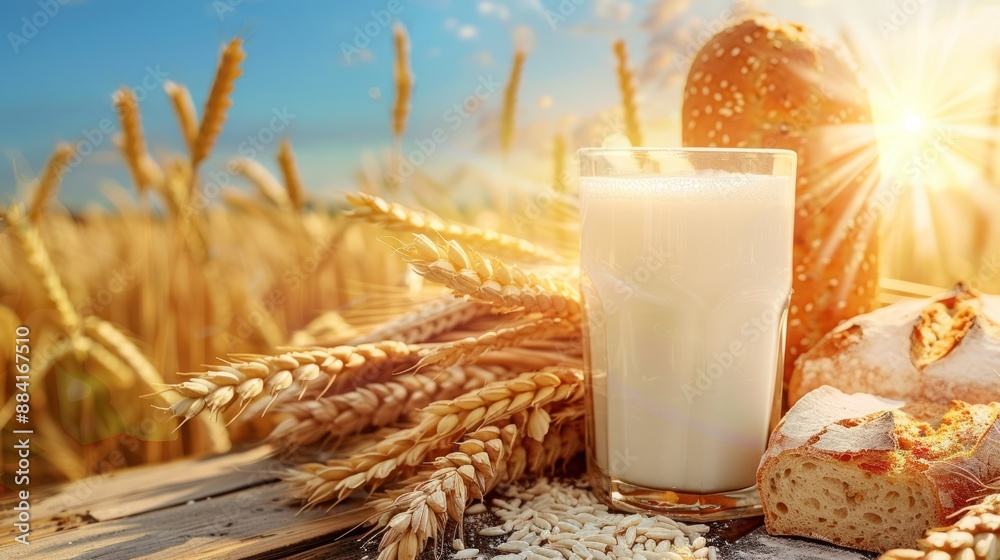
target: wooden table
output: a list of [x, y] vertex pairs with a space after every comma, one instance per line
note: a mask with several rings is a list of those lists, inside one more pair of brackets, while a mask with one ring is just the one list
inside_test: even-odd
[[[267, 559], [288, 558], [299, 560], [331, 558], [348, 560], [375, 559], [378, 539], [368, 539], [358, 526], [369, 514], [359, 499], [346, 502], [330, 510], [301, 511], [287, 501], [288, 489], [277, 477], [284, 467], [268, 455], [268, 448], [257, 449], [200, 459], [189, 459], [157, 466], [128, 469], [64, 485], [32, 490], [30, 546], [13, 543], [12, 499], [3, 500], [0, 558], [79, 559]], [[873, 556], [801, 540], [770, 537], [761, 529], [759, 518], [714, 525], [709, 540], [720, 546], [720, 559], [779, 558], [783, 560], [862, 560]], [[485, 550], [500, 541], [472, 534], [471, 524], [465, 543]]]

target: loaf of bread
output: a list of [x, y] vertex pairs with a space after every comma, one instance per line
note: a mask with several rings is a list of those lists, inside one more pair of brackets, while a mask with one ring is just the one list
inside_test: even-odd
[[1000, 494], [993, 493], [988, 495], [979, 503], [969, 507], [953, 525], [929, 530], [918, 543], [921, 549], [894, 549], [885, 553], [879, 560], [1000, 560]]
[[788, 386], [788, 399], [791, 404], [818, 386], [829, 385], [848, 393], [863, 392], [900, 400], [946, 403], [956, 399], [972, 403], [1000, 402], [1000, 297], [981, 295], [960, 284], [953, 289], [934, 298], [900, 302], [854, 318], [841, 324], [798, 360]]
[[929, 528], [945, 525], [950, 515], [970, 504], [969, 500], [984, 492], [986, 483], [1000, 476], [1000, 404], [969, 404], [956, 401], [949, 406], [925, 406], [909, 411], [899, 402], [863, 394], [848, 395], [826, 385], [806, 395], [791, 408], [773, 433], [757, 475], [767, 532], [776, 535], [792, 535], [813, 538], [852, 548], [881, 552], [912, 545]]
[[877, 151], [868, 98], [848, 58], [800, 26], [783, 24], [770, 17], [757, 17], [734, 24], [708, 41], [695, 57], [687, 78], [682, 115], [683, 144], [688, 147], [783, 148], [798, 152], [794, 250], [793, 293], [789, 309], [785, 363], [785, 382], [790, 374], [794, 360], [841, 321], [873, 309], [877, 297], [878, 211], [871, 198], [877, 182]]

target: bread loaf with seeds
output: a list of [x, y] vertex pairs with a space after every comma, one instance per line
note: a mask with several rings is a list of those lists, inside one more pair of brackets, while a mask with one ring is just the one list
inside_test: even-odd
[[688, 75], [683, 104], [682, 125], [684, 146], [736, 148], [784, 148], [798, 153], [794, 250], [793, 293], [789, 310], [785, 364], [785, 382], [791, 374], [793, 362], [839, 322], [875, 308], [878, 276], [877, 206], [871, 199], [877, 182], [877, 151], [868, 98], [846, 56], [803, 28], [761, 16], [738, 22], [711, 38], [697, 54]]

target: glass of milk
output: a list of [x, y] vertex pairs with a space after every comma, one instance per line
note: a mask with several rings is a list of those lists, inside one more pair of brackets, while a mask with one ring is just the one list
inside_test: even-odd
[[591, 148], [580, 150], [581, 246], [582, 287], [585, 310], [585, 353], [588, 384], [588, 469], [594, 490], [613, 507], [630, 511], [654, 511], [685, 520], [719, 520], [761, 514], [755, 474], [770, 432], [780, 413], [781, 376], [786, 315], [791, 289], [796, 153], [788, 150], [710, 149]]

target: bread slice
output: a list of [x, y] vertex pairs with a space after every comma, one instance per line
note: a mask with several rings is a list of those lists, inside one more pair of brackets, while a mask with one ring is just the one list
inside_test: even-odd
[[1000, 476], [1000, 404], [976, 405], [955, 401], [942, 416], [943, 407], [919, 406], [908, 412], [903, 403], [863, 394], [848, 395], [825, 385], [806, 395], [793, 406], [772, 435], [757, 477], [768, 532], [775, 535], [793, 535], [818, 539], [843, 546], [879, 552], [911, 545], [929, 528], [946, 524], [947, 517], [965, 506], [985, 489], [985, 483]]
[[825, 336], [813, 349], [799, 358], [788, 386], [788, 401], [793, 404], [803, 395], [822, 385], [830, 385], [848, 393], [863, 392], [906, 401], [925, 401], [946, 404], [953, 400], [975, 403], [1000, 402], [1000, 297], [980, 294], [960, 284], [954, 288], [933, 298], [902, 302], [850, 319]]

